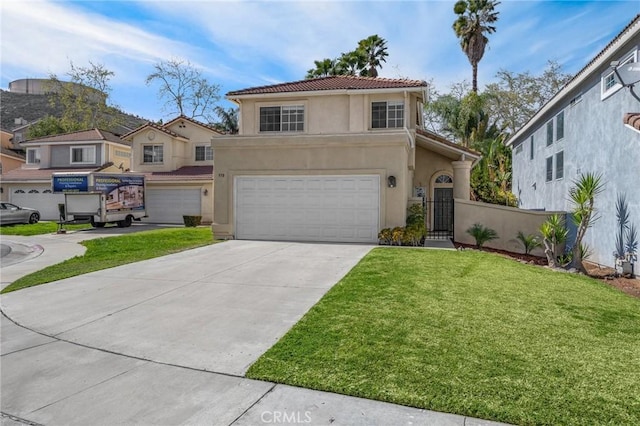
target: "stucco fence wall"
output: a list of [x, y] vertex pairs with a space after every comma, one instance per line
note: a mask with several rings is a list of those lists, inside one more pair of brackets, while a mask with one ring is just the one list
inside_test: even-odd
[[[524, 253], [524, 249], [517, 237], [519, 230], [526, 235], [533, 234], [541, 238], [539, 230], [541, 225], [550, 215], [557, 213], [564, 216], [566, 212], [542, 211], [534, 211], [479, 202], [454, 199], [454, 241], [466, 244], [475, 244], [475, 239], [465, 231], [476, 223], [497, 231], [498, 238], [483, 244], [487, 247], [519, 253]], [[538, 256], [544, 256], [543, 248], [537, 248], [531, 253]]]

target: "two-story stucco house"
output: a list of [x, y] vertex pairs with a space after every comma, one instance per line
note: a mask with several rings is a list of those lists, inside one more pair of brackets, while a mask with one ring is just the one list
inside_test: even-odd
[[39, 209], [43, 220], [57, 220], [59, 216], [57, 204], [64, 202], [63, 194], [52, 194], [51, 177], [54, 172], [89, 171], [123, 172], [130, 168], [131, 148], [129, 144], [112, 133], [98, 129], [86, 130], [28, 140], [20, 143], [26, 154], [26, 163], [21, 166], [2, 175], [2, 199], [18, 205]]
[[[228, 92], [227, 98], [239, 106], [239, 134], [220, 136], [212, 140], [216, 169], [214, 175], [214, 234], [223, 238], [376, 243], [379, 229], [405, 225], [408, 205], [418, 196], [433, 199], [469, 198], [470, 169], [480, 155], [422, 129], [422, 106], [426, 96], [427, 84], [423, 81], [345, 76], [326, 77]], [[429, 216], [429, 228], [453, 227], [438, 216], [444, 213], [433, 211]]]
[[573, 183], [581, 174], [589, 172], [601, 174], [606, 190], [595, 199], [599, 218], [588, 232], [584, 242], [594, 251], [590, 261], [609, 266], [615, 265], [613, 255], [617, 228], [616, 201], [620, 194], [626, 195], [631, 214], [630, 221], [640, 228], [640, 131], [634, 119], [640, 109], [640, 101], [634, 97], [628, 88], [622, 87], [611, 65], [612, 60], [624, 64], [638, 61], [640, 53], [640, 14], [522, 127], [507, 143], [513, 147], [513, 190], [519, 200], [521, 208], [571, 211], [568, 193]]
[[146, 201], [148, 218], [143, 220], [158, 223], [183, 223], [183, 215], [202, 216], [202, 223], [211, 223], [213, 219], [213, 153], [211, 145], [211, 139], [220, 136], [219, 132], [210, 126], [185, 116], [179, 116], [162, 125], [147, 123], [121, 137], [132, 143], [132, 152], [131, 171], [146, 174]]

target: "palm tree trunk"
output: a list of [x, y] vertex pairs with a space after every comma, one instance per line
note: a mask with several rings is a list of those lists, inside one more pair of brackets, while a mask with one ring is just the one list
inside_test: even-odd
[[473, 73], [472, 80], [472, 89], [473, 93], [477, 93], [478, 91], [477, 82], [478, 64], [479, 63], [476, 62], [472, 63], [472, 69]]

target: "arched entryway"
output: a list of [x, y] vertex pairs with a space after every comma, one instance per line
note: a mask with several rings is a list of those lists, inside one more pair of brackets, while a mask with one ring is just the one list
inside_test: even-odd
[[449, 237], [453, 231], [453, 189], [454, 183], [452, 174], [446, 171], [441, 171], [434, 174], [431, 184], [431, 202], [429, 203], [431, 208], [430, 221], [430, 235], [433, 237]]

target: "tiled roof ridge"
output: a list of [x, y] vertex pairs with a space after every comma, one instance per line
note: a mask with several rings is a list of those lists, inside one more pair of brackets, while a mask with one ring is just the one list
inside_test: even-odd
[[148, 127], [161, 131], [171, 136], [176, 137], [185, 137], [180, 135], [175, 132], [167, 128], [163, 125], [158, 124], [154, 122], [148, 121], [137, 128], [129, 132], [120, 138], [124, 139], [135, 133], [136, 133]]
[[[228, 92], [227, 96], [259, 92], [262, 93], [279, 93], [279, 89], [295, 86], [305, 85], [306, 86], [329, 81], [345, 80], [350, 80], [355, 82], [388, 83], [392, 83], [400, 85], [406, 85], [406, 87], [414, 87], [427, 86], [426, 82], [422, 80], [376, 77], [368, 77], [348, 75], [338, 75], [336, 76], [327, 76], [308, 79], [304, 79], [291, 82], [286, 82], [269, 85], [265, 85], [252, 87], [235, 91]], [[333, 88], [318, 88], [306, 89], [311, 91], [334, 90]], [[357, 87], [343, 87], [343, 89], [367, 89], [367, 87]], [[288, 92], [292, 90], [284, 90], [281, 92]], [[372, 89], [377, 87], [372, 84]]]
[[182, 114], [177, 117], [171, 120], [162, 126], [168, 126], [179, 120], [185, 120], [209, 129], [217, 133], [222, 134], [221, 132], [211, 125], [200, 121]]
[[23, 142], [27, 142], [40, 141], [44, 139], [64, 136], [86, 132], [90, 132], [93, 131], [97, 133], [99, 135], [100, 139], [105, 139], [104, 135], [102, 134], [100, 129], [96, 128], [88, 128], [90, 129], [78, 130], [64, 133], [52, 135], [43, 136], [31, 139], [26, 140]]

